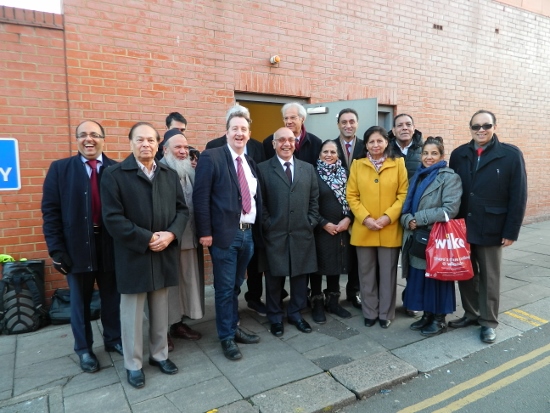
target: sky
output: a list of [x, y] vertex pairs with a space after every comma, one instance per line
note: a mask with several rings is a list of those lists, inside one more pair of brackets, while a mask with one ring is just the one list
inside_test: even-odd
[[61, 6], [62, 0], [0, 0], [0, 5], [19, 8], [28, 9], [46, 12], [61, 14]]

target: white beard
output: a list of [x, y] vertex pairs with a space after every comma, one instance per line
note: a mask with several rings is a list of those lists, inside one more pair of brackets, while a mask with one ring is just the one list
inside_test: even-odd
[[176, 171], [180, 179], [185, 181], [190, 180], [188, 181], [194, 186], [195, 172], [192, 166], [189, 158], [181, 160], [177, 158], [170, 151], [166, 151], [168, 152], [164, 155], [167, 165]]

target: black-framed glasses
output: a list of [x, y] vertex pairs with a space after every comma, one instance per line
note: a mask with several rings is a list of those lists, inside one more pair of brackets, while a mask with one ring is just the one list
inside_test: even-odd
[[95, 132], [88, 133], [84, 132], [82, 132], [76, 136], [80, 139], [84, 139], [88, 137], [89, 136], [94, 139], [101, 139], [105, 137]]
[[486, 131], [492, 128], [493, 128], [493, 124], [489, 124], [479, 125], [475, 124], [477, 125], [472, 125], [470, 126], [471, 130], [476, 131], [480, 131], [478, 130], [482, 129]]

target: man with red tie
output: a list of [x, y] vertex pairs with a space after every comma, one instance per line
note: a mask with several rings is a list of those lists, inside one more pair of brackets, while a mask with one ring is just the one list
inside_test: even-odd
[[43, 216], [43, 231], [49, 252], [55, 269], [66, 276], [70, 290], [71, 326], [75, 342], [74, 349], [79, 357], [81, 369], [85, 372], [93, 373], [99, 370], [99, 363], [92, 349], [93, 338], [90, 314], [90, 304], [94, 287], [94, 282], [98, 284], [101, 301], [101, 317], [103, 328], [103, 339], [106, 351], [122, 354], [119, 308], [120, 298], [117, 288], [114, 267], [113, 239], [104, 229], [101, 217], [101, 202], [99, 192], [99, 182], [105, 168], [117, 163], [104, 155], [105, 132], [100, 124], [91, 120], [85, 120], [76, 127], [76, 136], [78, 151], [77, 155], [53, 162], [48, 171], [43, 188], [42, 210]]
[[255, 162], [244, 153], [246, 145], [250, 138], [250, 118], [243, 112], [235, 111], [228, 116], [226, 124], [227, 145], [204, 151], [201, 155], [196, 171], [193, 198], [197, 234], [202, 245], [209, 248], [212, 260], [215, 292], [216, 325], [218, 334], [225, 357], [232, 361], [242, 359], [242, 354], [236, 343], [251, 344], [259, 342], [259, 336], [247, 333], [239, 327], [238, 300], [241, 285], [244, 281], [247, 267], [254, 251], [254, 243], [260, 241], [260, 231], [258, 227], [261, 218], [262, 204]]

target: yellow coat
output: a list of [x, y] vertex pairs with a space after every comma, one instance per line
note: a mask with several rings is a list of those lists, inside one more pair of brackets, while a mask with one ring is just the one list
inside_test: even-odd
[[[347, 199], [355, 218], [353, 223], [351, 235], [351, 244], [356, 246], [369, 247], [401, 247], [402, 239], [402, 228], [399, 220], [408, 189], [408, 177], [405, 165], [404, 158], [386, 159], [378, 173], [371, 161], [367, 158], [353, 160], [347, 184]], [[372, 231], [362, 224], [365, 218], [369, 216], [376, 219], [385, 214], [390, 218], [391, 223], [379, 231]]]

